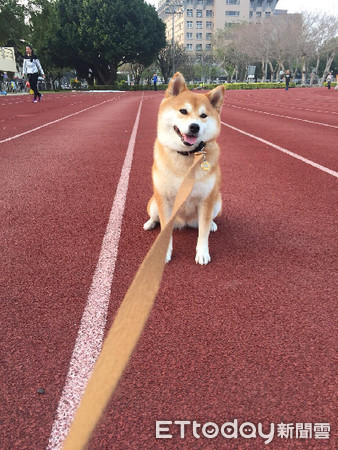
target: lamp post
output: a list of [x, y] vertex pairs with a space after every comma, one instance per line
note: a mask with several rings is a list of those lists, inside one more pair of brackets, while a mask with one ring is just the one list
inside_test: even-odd
[[178, 15], [183, 13], [183, 1], [179, 0], [166, 0], [166, 8], [165, 13], [172, 16], [172, 67], [173, 75], [175, 72], [175, 15]]

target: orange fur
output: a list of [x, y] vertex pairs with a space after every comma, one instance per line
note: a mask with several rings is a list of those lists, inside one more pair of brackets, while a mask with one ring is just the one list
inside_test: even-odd
[[[147, 210], [150, 218], [144, 225], [145, 230], [153, 228], [159, 221], [162, 228], [170, 217], [176, 195], [184, 176], [193, 162], [194, 154], [183, 155], [178, 152], [189, 152], [197, 148], [202, 140], [205, 144], [206, 158], [210, 166], [209, 171], [204, 171], [199, 167], [195, 172], [195, 182], [192, 192], [184, 205], [181, 209], [175, 225], [179, 228], [186, 226], [198, 227], [198, 238], [196, 250], [196, 263], [207, 264], [210, 260], [208, 241], [209, 231], [216, 231], [217, 226], [213, 220], [221, 212], [221, 199], [219, 191], [221, 176], [218, 161], [220, 151], [216, 139], [220, 131], [220, 114], [224, 93], [224, 86], [219, 86], [207, 94], [197, 94], [188, 90], [183, 77], [180, 73], [176, 73], [170, 83], [159, 108], [157, 135], [154, 148], [154, 161], [152, 169], [152, 176], [154, 193], [148, 204]], [[166, 262], [170, 261], [172, 252], [172, 238], [167, 253]]]

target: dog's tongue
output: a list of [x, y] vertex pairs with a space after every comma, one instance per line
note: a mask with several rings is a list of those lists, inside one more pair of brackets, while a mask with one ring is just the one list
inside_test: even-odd
[[183, 134], [183, 140], [184, 142], [189, 144], [192, 145], [196, 142], [197, 138], [195, 136], [191, 135]]

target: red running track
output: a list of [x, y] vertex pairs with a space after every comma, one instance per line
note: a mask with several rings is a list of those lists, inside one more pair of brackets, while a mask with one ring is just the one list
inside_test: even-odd
[[[262, 423], [265, 434], [275, 424], [271, 448], [334, 448], [334, 426], [335, 372], [334, 357], [336, 321], [337, 177], [224, 125], [219, 141], [221, 145], [223, 213], [218, 220], [219, 230], [210, 237], [211, 263], [206, 267], [195, 266], [196, 229], [175, 232], [173, 259], [167, 267], [154, 309], [128, 368], [90, 444], [90, 449], [231, 448], [264, 448], [263, 437], [225, 439], [221, 434], [209, 439], [198, 428], [199, 438], [194, 437], [191, 424], [185, 427], [185, 438], [181, 439], [179, 425], [170, 425], [171, 439], [155, 439], [155, 421], [195, 421], [202, 425], [210, 421], [220, 426], [229, 421]], [[162, 92], [150, 93], [47, 94], [41, 103], [31, 104], [26, 96], [0, 97], [1, 285], [1, 386], [0, 447], [7, 449], [57, 448], [57, 438], [51, 439], [53, 426], [64, 427], [57, 414], [82, 316], [87, 302], [126, 152], [141, 102], [140, 115], [106, 324], [108, 330], [134, 274], [159, 230], [144, 232], [142, 226], [147, 219], [146, 205], [151, 193], [150, 173], [158, 107]], [[227, 91], [222, 114], [224, 123], [290, 151], [333, 171], [337, 171], [337, 92], [314, 88], [283, 91]], [[330, 439], [319, 439], [312, 428], [312, 438], [288, 438], [277, 437], [277, 424], [330, 423]]]

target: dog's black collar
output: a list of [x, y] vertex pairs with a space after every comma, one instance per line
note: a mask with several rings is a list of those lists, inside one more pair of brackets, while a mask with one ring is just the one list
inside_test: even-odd
[[203, 150], [206, 145], [206, 143], [202, 141], [201, 141], [199, 145], [194, 150], [182, 152], [181, 151], [177, 151], [177, 153], [181, 155], [188, 156], [192, 154]]

